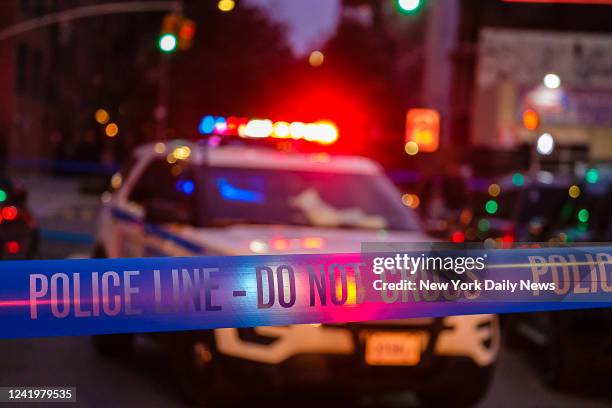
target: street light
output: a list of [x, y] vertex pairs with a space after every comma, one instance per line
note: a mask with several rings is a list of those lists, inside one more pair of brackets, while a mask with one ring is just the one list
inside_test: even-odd
[[536, 148], [538, 153], [542, 155], [549, 155], [553, 152], [554, 148], [554, 139], [550, 133], [542, 133], [537, 140]]
[[549, 89], [555, 89], [559, 88], [561, 84], [561, 80], [559, 76], [559, 75], [553, 73], [549, 73], [544, 76], [543, 82], [545, 87]]

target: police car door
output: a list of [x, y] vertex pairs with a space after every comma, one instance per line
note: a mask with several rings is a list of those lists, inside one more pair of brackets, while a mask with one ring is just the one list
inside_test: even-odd
[[195, 186], [192, 167], [187, 161], [179, 161], [172, 163], [162, 159], [154, 159], [146, 168], [128, 196], [128, 207], [140, 207], [141, 220], [137, 220], [138, 227], [132, 229], [132, 233], [124, 235], [125, 241], [123, 247], [126, 253], [121, 255], [128, 257], [174, 256], [182, 256], [190, 254], [185, 247], [185, 242], [180, 236], [181, 226], [194, 225], [196, 217], [195, 204]]

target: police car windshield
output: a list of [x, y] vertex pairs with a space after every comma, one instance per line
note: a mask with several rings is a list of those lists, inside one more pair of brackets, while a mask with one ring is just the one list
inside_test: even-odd
[[418, 223], [413, 212], [401, 205], [399, 195], [385, 178], [378, 175], [335, 173], [269, 169], [231, 168], [214, 167], [205, 169], [201, 183], [203, 188], [199, 188], [207, 207], [201, 218], [206, 225], [223, 226], [238, 224], [295, 225], [335, 228], [383, 229], [399, 230], [418, 230]]

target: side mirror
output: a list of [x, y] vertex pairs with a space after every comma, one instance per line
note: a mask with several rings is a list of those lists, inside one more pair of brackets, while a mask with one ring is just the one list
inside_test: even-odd
[[193, 223], [195, 217], [189, 205], [166, 200], [154, 200], [145, 205], [145, 211], [144, 222], [154, 224], [175, 223], [189, 224]]

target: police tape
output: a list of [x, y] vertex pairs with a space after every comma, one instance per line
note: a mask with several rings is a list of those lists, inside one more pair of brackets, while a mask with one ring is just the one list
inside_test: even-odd
[[92, 259], [0, 262], [0, 338], [8, 338], [169, 331], [314, 323], [332, 323], [456, 315], [610, 307], [612, 303], [612, 246], [589, 246], [581, 247], [480, 250], [403, 251], [376, 253], [169, 258]]

